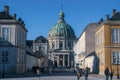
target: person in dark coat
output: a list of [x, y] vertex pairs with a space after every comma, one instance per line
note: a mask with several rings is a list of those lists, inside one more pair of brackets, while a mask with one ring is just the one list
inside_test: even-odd
[[107, 66], [104, 72], [105, 76], [106, 76], [106, 80], [109, 80], [109, 70]]
[[79, 80], [81, 76], [80, 72], [78, 72], [77, 75], [77, 80]]
[[113, 72], [112, 69], [109, 75], [110, 75], [110, 80], [112, 80], [113, 76]]
[[85, 80], [88, 80], [88, 67], [86, 67], [86, 69], [84, 71], [85, 76]]
[[79, 68], [77, 75], [77, 79], [79, 80], [81, 78], [82, 74], [82, 70], [80, 69]]

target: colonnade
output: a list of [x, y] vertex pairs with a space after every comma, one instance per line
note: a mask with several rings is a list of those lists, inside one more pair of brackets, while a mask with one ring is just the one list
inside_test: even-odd
[[54, 54], [54, 60], [53, 58], [54, 65], [58, 67], [61, 66], [65, 67], [69, 66], [69, 60], [70, 62], [69, 58], [69, 54]]

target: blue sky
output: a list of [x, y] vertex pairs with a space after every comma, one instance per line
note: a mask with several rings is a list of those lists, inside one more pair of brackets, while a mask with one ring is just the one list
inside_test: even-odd
[[47, 38], [48, 34], [49, 31], [52, 26], [57, 22], [59, 13], [61, 9], [61, 3], [63, 6], [63, 11], [65, 15], [65, 19], [68, 24], [73, 28], [77, 37], [79, 37], [79, 36], [86, 26], [87, 25], [90, 23], [95, 22], [97, 22], [101, 19], [99, 18], [104, 18], [105, 20], [105, 17], [108, 13], [111, 17], [112, 13], [112, 9], [117, 9], [115, 10], [120, 11], [120, 0], [0, 0], [0, 10], [1, 12], [4, 8], [4, 5], [8, 5], [10, 8], [10, 14], [14, 14], [15, 13], [17, 14], [17, 18], [21, 17], [25, 23], [28, 31], [27, 35], [27, 39], [34, 39], [39, 36], [41, 35]]

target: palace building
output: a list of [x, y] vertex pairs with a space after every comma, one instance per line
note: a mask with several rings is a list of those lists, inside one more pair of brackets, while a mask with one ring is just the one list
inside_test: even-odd
[[61, 67], [59, 68], [64, 67], [70, 67], [74, 66], [74, 55], [73, 50], [74, 42], [76, 39], [76, 37], [74, 31], [70, 25], [66, 23], [65, 19], [64, 21], [64, 16], [65, 16], [62, 10], [59, 14], [59, 19], [57, 23], [51, 28], [48, 34], [49, 51], [49, 58], [52, 62], [54, 67]]
[[17, 21], [16, 16], [16, 14], [12, 15], [9, 12], [9, 7], [7, 6], [5, 6], [3, 11], [0, 12], [0, 72], [2, 72], [3, 77], [5, 73], [6, 74], [10, 74], [23, 73], [26, 71], [26, 42], [27, 34], [27, 30], [24, 23], [20, 17]]
[[120, 65], [119, 67], [120, 63], [120, 12], [116, 12], [115, 8], [114, 10], [113, 8], [113, 13], [112, 17], [109, 17], [109, 15], [106, 16], [106, 20], [101, 20], [100, 24], [96, 30], [95, 31], [95, 48], [96, 48], [95, 50], [97, 55], [99, 59], [99, 73], [104, 75], [104, 71], [106, 67], [107, 67], [114, 72], [114, 75], [116, 75], [120, 73]]

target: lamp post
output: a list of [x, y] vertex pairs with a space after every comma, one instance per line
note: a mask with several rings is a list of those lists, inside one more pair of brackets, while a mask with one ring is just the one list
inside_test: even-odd
[[3, 65], [2, 78], [6, 77], [5, 76], [5, 62], [6, 61], [5, 57], [6, 59], [5, 54], [6, 53], [2, 52], [2, 61]]
[[119, 57], [118, 55], [117, 64], [117, 79], [119, 79]]

